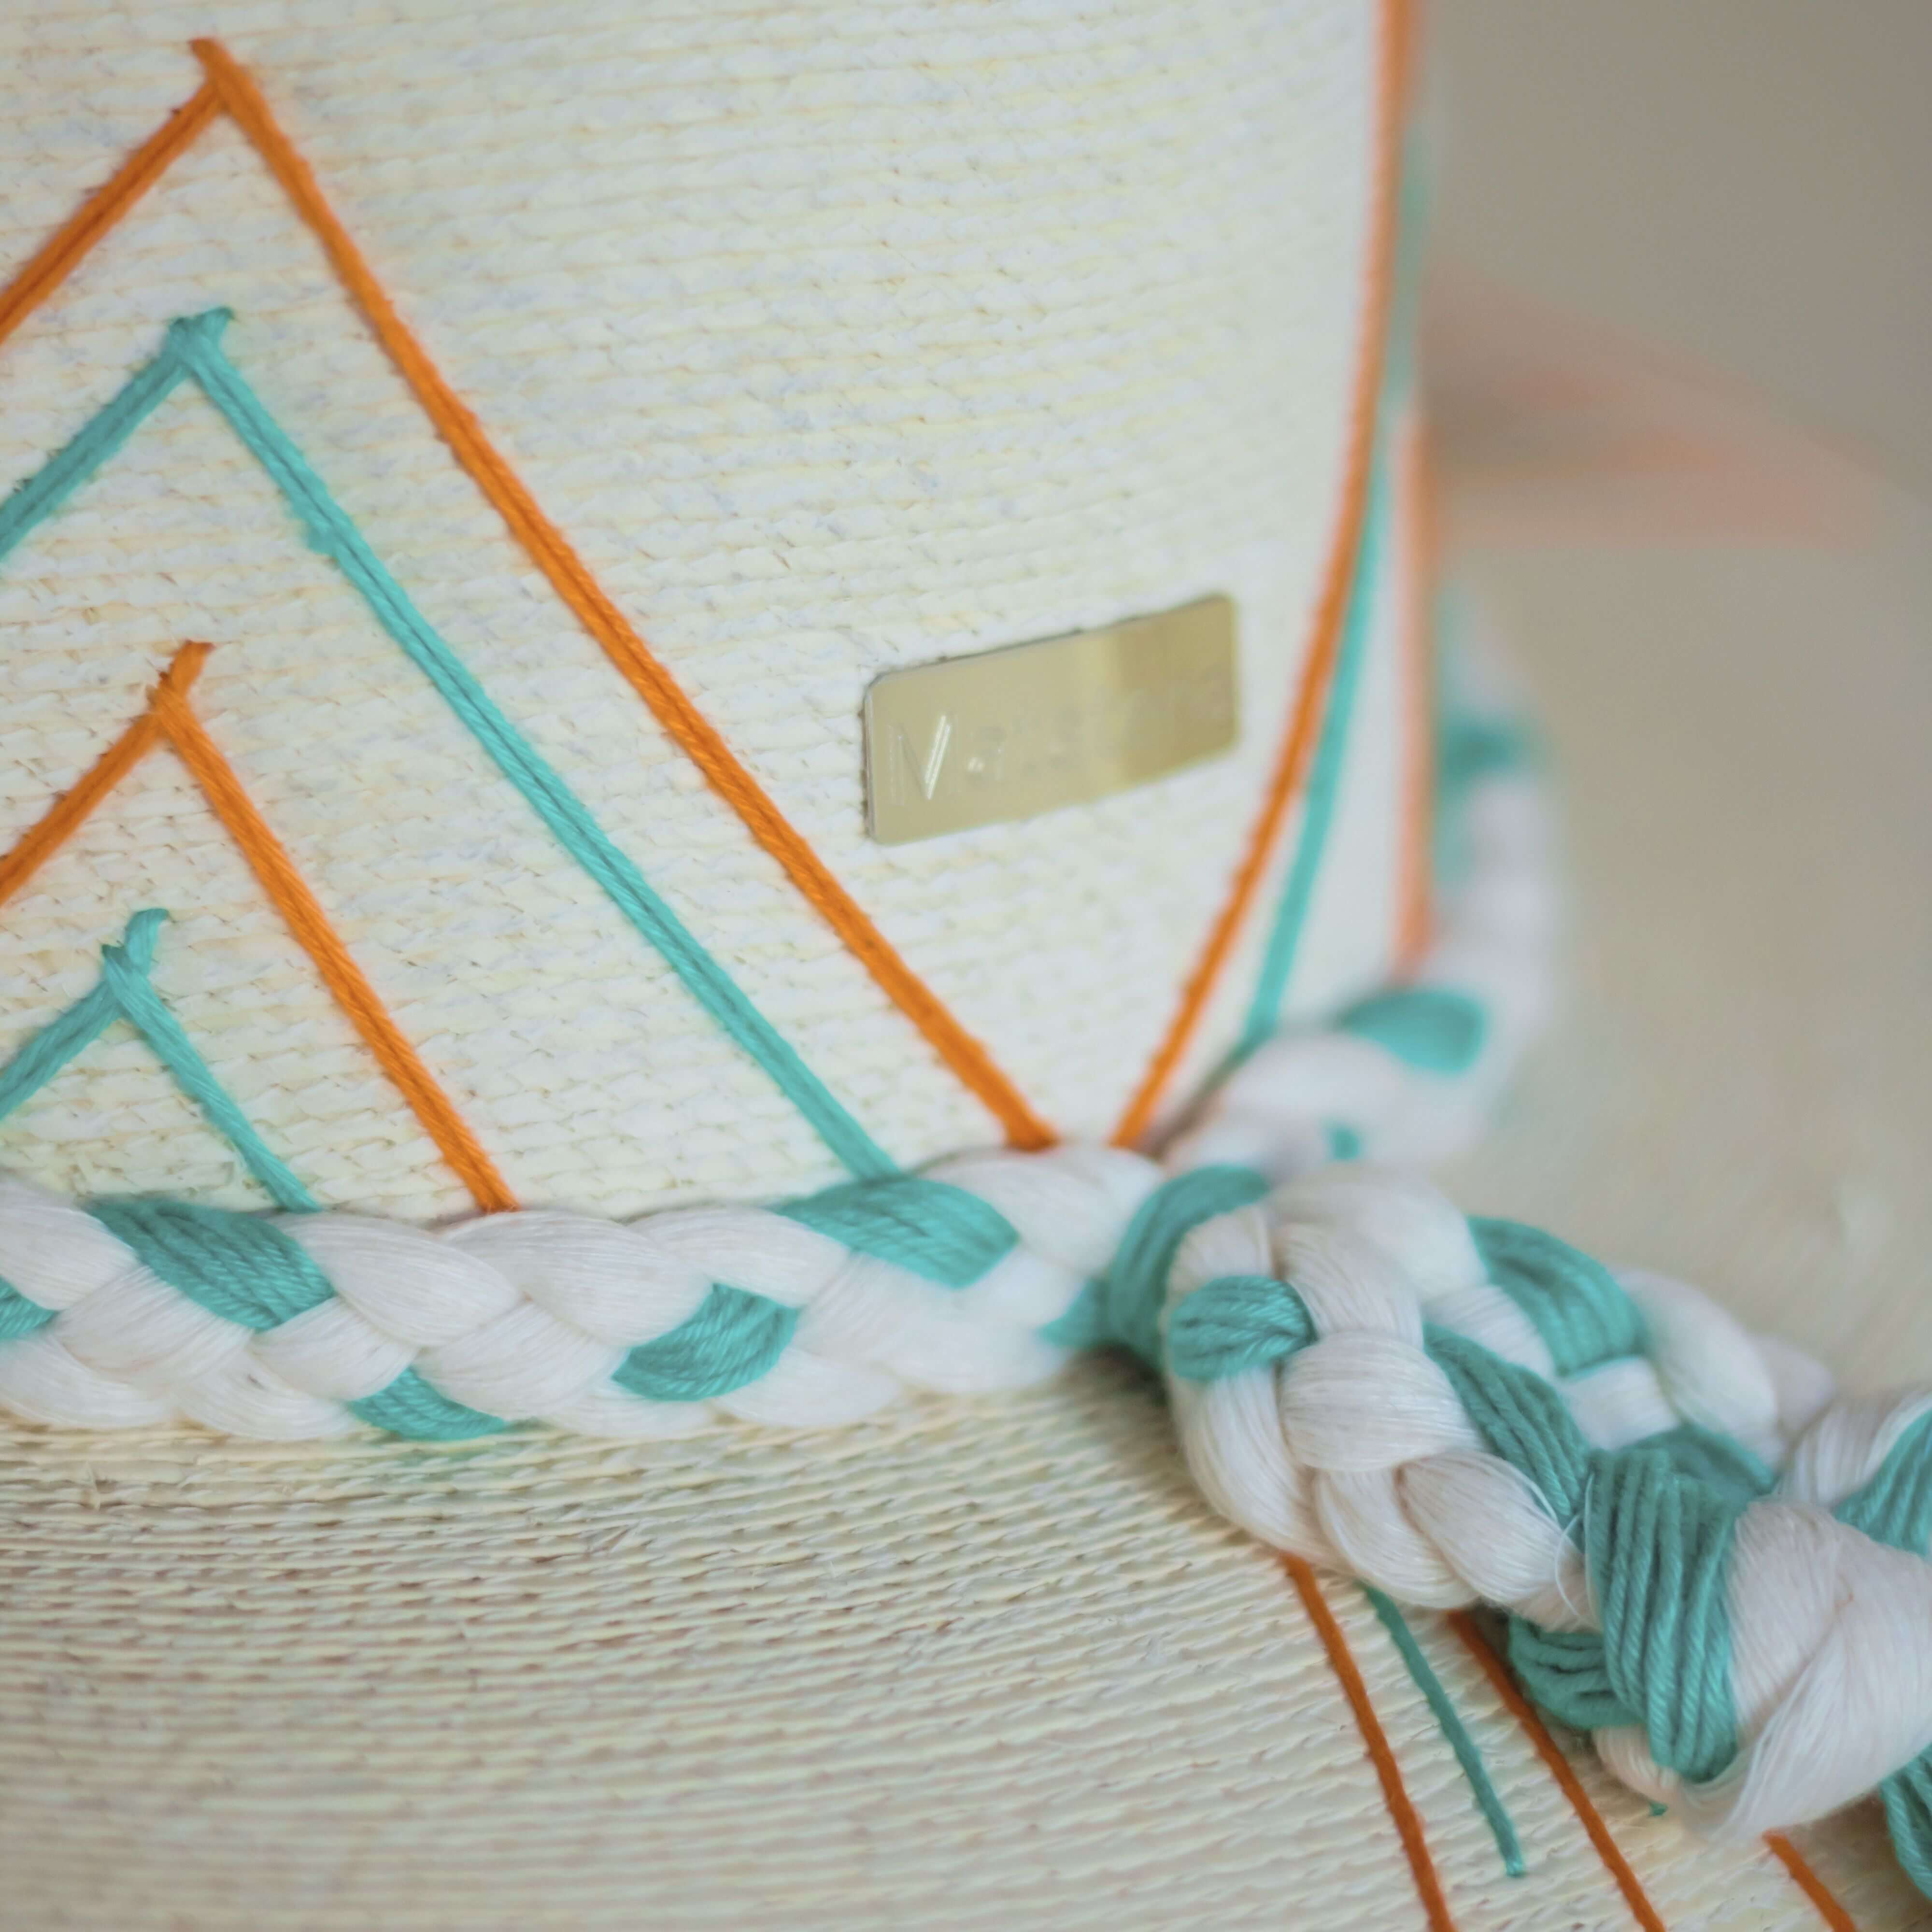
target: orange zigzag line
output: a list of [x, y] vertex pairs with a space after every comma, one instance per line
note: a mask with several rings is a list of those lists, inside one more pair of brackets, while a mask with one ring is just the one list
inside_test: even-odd
[[14, 895], [164, 736], [182, 758], [266, 892], [344, 1011], [478, 1206], [488, 1212], [512, 1209], [518, 1204], [499, 1171], [411, 1046], [347, 950], [287, 853], [248, 796], [237, 776], [189, 706], [188, 694], [212, 646], [193, 641], [183, 646], [150, 694], [147, 708], [0, 862], [0, 904]]
[[275, 122], [255, 83], [216, 40], [191, 43], [207, 76], [202, 88], [52, 237], [0, 297], [0, 342], [41, 304], [220, 111], [227, 112], [256, 150], [328, 254], [338, 276], [457, 458], [501, 515], [511, 532], [663, 726], [878, 984], [961, 1081], [1000, 1120], [1011, 1145], [1038, 1149], [1057, 1138], [990, 1056], [908, 964], [672, 678], [492, 444], [409, 329], [321, 192], [312, 172]]

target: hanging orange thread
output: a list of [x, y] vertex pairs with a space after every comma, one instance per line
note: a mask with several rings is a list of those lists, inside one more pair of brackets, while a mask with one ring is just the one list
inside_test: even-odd
[[1350, 404], [1341, 514], [1329, 554], [1304, 671], [1287, 733], [1239, 867], [1162, 1040], [1112, 1136], [1115, 1145], [1130, 1146], [1142, 1138], [1199, 1023], [1252, 904], [1289, 805], [1303, 787], [1334, 672], [1366, 513], [1373, 424], [1386, 349], [1396, 218], [1400, 141], [1406, 92], [1410, 21], [1406, 0], [1382, 0], [1378, 76], [1378, 134], [1369, 246], [1363, 295], [1360, 344]]
[[957, 1076], [1002, 1122], [1011, 1144], [1028, 1149], [1050, 1145], [1055, 1136], [987, 1053], [903, 960], [660, 663], [486, 436], [477, 418], [457, 396], [406, 326], [322, 194], [312, 172], [276, 124], [254, 82], [218, 42], [202, 39], [191, 44], [226, 109], [260, 154], [326, 252], [340, 278], [449, 446], [528, 554], [664, 727], [874, 980]]
[[189, 706], [184, 692], [164, 680], [152, 699], [153, 713], [242, 853], [244, 859], [344, 1011], [480, 1208], [494, 1212], [518, 1204], [502, 1176], [418, 1057], [344, 945], [290, 856], [248, 797], [237, 777]]
[[1668, 1932], [1664, 1924], [1568, 1760], [1533, 1707], [1526, 1700], [1472, 1618], [1466, 1612], [1451, 1612], [1448, 1620], [1484, 1670], [1500, 1698], [1525, 1730], [1544, 1762], [1557, 1782], [1643, 1932]]
[[50, 239], [0, 295], [0, 343], [3, 341], [56, 290], [94, 246], [125, 215], [139, 199], [214, 119], [221, 106], [214, 86], [206, 82], [150, 137]]
[[1827, 1887], [1790, 1840], [1780, 1833], [1767, 1833], [1764, 1841], [1820, 1913], [1821, 1918], [1831, 1932], [1858, 1932], [1856, 1924], [1847, 1910]]
[[[152, 708], [152, 701], [88, 770], [0, 860], [0, 904], [14, 896], [86, 820], [98, 805], [160, 740], [162, 730]], [[185, 693], [198, 675], [211, 647], [192, 642], [176, 655], [160, 682]]]
[[1325, 1648], [1332, 1667], [1352, 1710], [1407, 1858], [1432, 1932], [1456, 1932], [1418, 1814], [1406, 1791], [1393, 1750], [1376, 1714], [1365, 1684], [1342, 1632], [1310, 1566], [1301, 1558], [1285, 1553], [1282, 1560]]

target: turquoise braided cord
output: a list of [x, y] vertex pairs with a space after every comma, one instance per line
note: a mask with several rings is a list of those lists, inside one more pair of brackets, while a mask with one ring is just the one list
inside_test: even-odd
[[[1834, 1510], [1838, 1520], [1887, 1545], [1924, 1556], [1932, 1538], [1932, 1412], [1907, 1427], [1870, 1478]], [[1932, 1898], [1932, 1747], [1881, 1782], [1879, 1789], [1892, 1844], [1900, 1862], [1920, 1892]]]
[[1546, 1342], [1558, 1373], [1568, 1377], [1606, 1361], [1645, 1353], [1647, 1340], [1641, 1313], [1603, 1264], [1542, 1230], [1504, 1220], [1471, 1216], [1468, 1226], [1490, 1280], [1514, 1302]]
[[[272, 1218], [160, 1197], [98, 1199], [88, 1210], [155, 1276], [206, 1311], [258, 1334], [270, 1330], [332, 1299], [335, 1291], [319, 1264]], [[994, 1208], [964, 1190], [922, 1177], [893, 1175], [875, 1182], [842, 1184], [778, 1210], [860, 1253], [884, 1258], [950, 1292], [971, 1285], [1014, 1250], [1019, 1234]], [[769, 1373], [793, 1340], [800, 1311], [742, 1286], [716, 1282], [698, 1308], [676, 1328], [630, 1348], [611, 1376], [628, 1393], [656, 1402], [696, 1402], [730, 1394]], [[448, 1397], [413, 1369], [406, 1369], [385, 1388], [346, 1404], [362, 1420], [393, 1434], [422, 1440], [454, 1440], [495, 1433], [509, 1424]], [[0, 1282], [0, 1342], [31, 1333], [56, 1317]]]
[[[1175, 1366], [1177, 1341], [1184, 1356], [1204, 1346], [1199, 1333], [1161, 1335], [1166, 1285], [1181, 1244], [1195, 1227], [1263, 1199], [1270, 1190], [1266, 1177], [1249, 1168], [1224, 1164], [1193, 1169], [1168, 1180], [1149, 1195], [1131, 1220], [1104, 1275], [1089, 1282], [1066, 1315], [1045, 1331], [1048, 1339], [1074, 1350], [1108, 1346], [1123, 1348], [1149, 1367]], [[1509, 1874], [1521, 1875], [1526, 1866], [1515, 1830], [1476, 1744], [1414, 1636], [1401, 1610], [1383, 1593], [1368, 1588], [1367, 1598], [1449, 1744]], [[1273, 1320], [1292, 1309], [1306, 1317], [1298, 1298], [1284, 1298], [1271, 1280], [1244, 1277], [1254, 1298], [1244, 1305], [1244, 1328], [1219, 1355], [1225, 1372], [1280, 1357], [1281, 1339]], [[1312, 1340], [1312, 1324], [1294, 1344]]]
[[327, 1276], [302, 1246], [271, 1221], [256, 1216], [160, 1197], [106, 1198], [90, 1203], [89, 1211], [155, 1275], [212, 1314], [258, 1332], [270, 1330], [330, 1300], [334, 1292]]
[[1376, 1043], [1410, 1068], [1448, 1078], [1465, 1072], [1478, 1060], [1490, 1029], [1488, 1016], [1480, 1002], [1466, 994], [1443, 987], [1394, 987], [1370, 994], [1345, 1009], [1335, 1020], [1338, 1030]]
[[892, 1175], [838, 1184], [782, 1206], [779, 1213], [858, 1252], [885, 1259], [946, 1288], [962, 1288], [979, 1280], [1019, 1243], [1018, 1232], [989, 1204], [963, 1189], [916, 1175]]
[[0, 1277], [0, 1344], [20, 1339], [44, 1327], [56, 1318], [56, 1311], [34, 1302], [9, 1282]]
[[1074, 1351], [1112, 1345], [1124, 1348], [1148, 1366], [1158, 1367], [1164, 1359], [1160, 1325], [1168, 1276], [1181, 1242], [1200, 1223], [1258, 1202], [1270, 1191], [1268, 1179], [1252, 1169], [1231, 1164], [1196, 1168], [1165, 1182], [1147, 1197], [1130, 1222], [1105, 1274], [1088, 1282], [1066, 1312], [1042, 1332], [1048, 1341]]
[[[1726, 1580], [1736, 1522], [1763, 1474], [1736, 1448], [1694, 1430], [1613, 1452], [1594, 1448], [1550, 1382], [1455, 1332], [1429, 1326], [1424, 1341], [1486, 1447], [1523, 1475], [1581, 1547], [1601, 1625], [1598, 1631], [1550, 1633], [1518, 1621], [1511, 1660], [1537, 1702], [1580, 1729], [1641, 1723], [1658, 1762], [1696, 1781], [1718, 1776], [1737, 1754]], [[1174, 1375], [1198, 1382], [1288, 1362], [1317, 1338], [1314, 1322], [1299, 1293], [1287, 1282], [1242, 1275], [1210, 1281], [1181, 1301], [1168, 1319], [1168, 1366]], [[1574, 1264], [1583, 1258], [1550, 1238], [1534, 1244], [1519, 1229], [1504, 1244], [1519, 1271], [1520, 1304], [1573, 1357], [1599, 1361], [1594, 1344], [1617, 1333], [1642, 1335], [1635, 1308], [1619, 1319], [1604, 1291], [1622, 1296], [1613, 1280]]]

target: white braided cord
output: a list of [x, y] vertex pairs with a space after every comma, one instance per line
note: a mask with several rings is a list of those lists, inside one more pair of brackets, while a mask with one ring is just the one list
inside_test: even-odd
[[[286, 1438], [342, 1435], [367, 1427], [348, 1408], [412, 1369], [440, 1394], [493, 1417], [616, 1437], [673, 1436], [724, 1418], [785, 1427], [838, 1426], [877, 1410], [904, 1390], [954, 1394], [1024, 1386], [1054, 1373], [1067, 1353], [1041, 1336], [1110, 1263], [1138, 1207], [1168, 1175], [1210, 1162], [1240, 1162], [1276, 1180], [1330, 1160], [1332, 1128], [1344, 1124], [1369, 1155], [1400, 1162], [1432, 1158], [1466, 1142], [1545, 1009], [1556, 920], [1546, 805], [1532, 772], [1510, 766], [1480, 778], [1460, 807], [1467, 872], [1444, 907], [1440, 935], [1412, 982], [1472, 999], [1485, 1017], [1474, 1064], [1453, 1077], [1408, 1065], [1376, 1041], [1317, 1026], [1283, 1029], [1207, 1099], [1162, 1160], [1090, 1144], [962, 1154], [926, 1172], [994, 1206], [1018, 1233], [1018, 1245], [977, 1282], [952, 1290], [758, 1206], [669, 1210], [625, 1224], [539, 1208], [485, 1216], [438, 1231], [335, 1212], [272, 1217], [321, 1268], [334, 1298], [266, 1331], [229, 1322], [167, 1286], [86, 1210], [19, 1178], [0, 1177], [0, 1280], [56, 1318], [0, 1346], [0, 1408], [34, 1423], [104, 1430], [188, 1420], [230, 1435]], [[670, 1333], [694, 1314], [713, 1282], [724, 1282], [800, 1312], [794, 1337], [766, 1374], [726, 1394], [686, 1403], [649, 1400], [610, 1382], [628, 1351]]]

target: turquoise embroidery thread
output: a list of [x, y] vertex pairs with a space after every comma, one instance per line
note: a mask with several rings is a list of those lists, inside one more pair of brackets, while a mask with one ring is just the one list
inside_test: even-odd
[[166, 911], [151, 908], [134, 914], [120, 944], [103, 946], [101, 977], [93, 990], [27, 1040], [0, 1072], [0, 1119], [22, 1104], [96, 1039], [118, 1017], [134, 1026], [180, 1088], [236, 1150], [251, 1174], [282, 1209], [314, 1212], [319, 1204], [304, 1186], [266, 1144], [214, 1076], [148, 980]]
[[[1510, 1660], [1536, 1700], [1563, 1720], [1583, 1727], [1642, 1721], [1658, 1761], [1696, 1780], [1718, 1776], [1738, 1750], [1726, 1581], [1737, 1520], [1746, 1505], [1748, 1482], [1715, 1486], [1678, 1468], [1683, 1455], [1708, 1453], [1696, 1445], [1638, 1446], [1614, 1453], [1592, 1450], [1553, 1386], [1458, 1334], [1429, 1327], [1424, 1340], [1486, 1445], [1529, 1479], [1558, 1521], [1576, 1526], [1602, 1624], [1599, 1632], [1550, 1633], [1515, 1621]], [[1210, 1281], [1181, 1302], [1168, 1320], [1169, 1364], [1174, 1373], [1203, 1382], [1287, 1361], [1315, 1339], [1313, 1320], [1291, 1284], [1235, 1276]], [[1560, 1298], [1574, 1291], [1588, 1309], [1590, 1328], [1643, 1334], [1634, 1308], [1621, 1324], [1591, 1304], [1595, 1289], [1552, 1252], [1546, 1253], [1562, 1318], [1576, 1314]]]
[[122, 447], [134, 432], [184, 378], [188, 371], [176, 346], [175, 331], [184, 325], [172, 323], [162, 351], [141, 368], [64, 447], [33, 475], [20, 481], [0, 507], [0, 556], [3, 556], [32, 528], [58, 508], [70, 494]]
[[1332, 826], [1348, 733], [1372, 624], [1393, 511], [1385, 439], [1388, 428], [1412, 385], [1414, 329], [1427, 213], [1427, 172], [1412, 152], [1404, 154], [1400, 187], [1398, 242], [1387, 330], [1387, 362], [1376, 409], [1366, 510], [1352, 575], [1342, 638], [1309, 785], [1300, 835], [1270, 931], [1244, 1024], [1230, 1058], [1235, 1064], [1252, 1052], [1276, 1028]]
[[67, 499], [186, 376], [190, 375], [277, 486], [315, 550], [340, 568], [384, 629], [421, 670], [512, 784], [727, 1034], [766, 1072], [847, 1168], [861, 1178], [890, 1176], [897, 1167], [724, 972], [604, 832], [560, 776], [516, 730], [410, 600], [222, 351], [219, 340], [230, 314], [219, 309], [170, 322], [162, 351], [59, 452], [0, 506], [0, 558]]
[[1490, 1778], [1479, 1748], [1420, 1646], [1399, 1606], [1382, 1592], [1366, 1583], [1360, 1586], [1436, 1718], [1469, 1785], [1477, 1807], [1490, 1828], [1508, 1876], [1523, 1876], [1527, 1868], [1514, 1826]]

